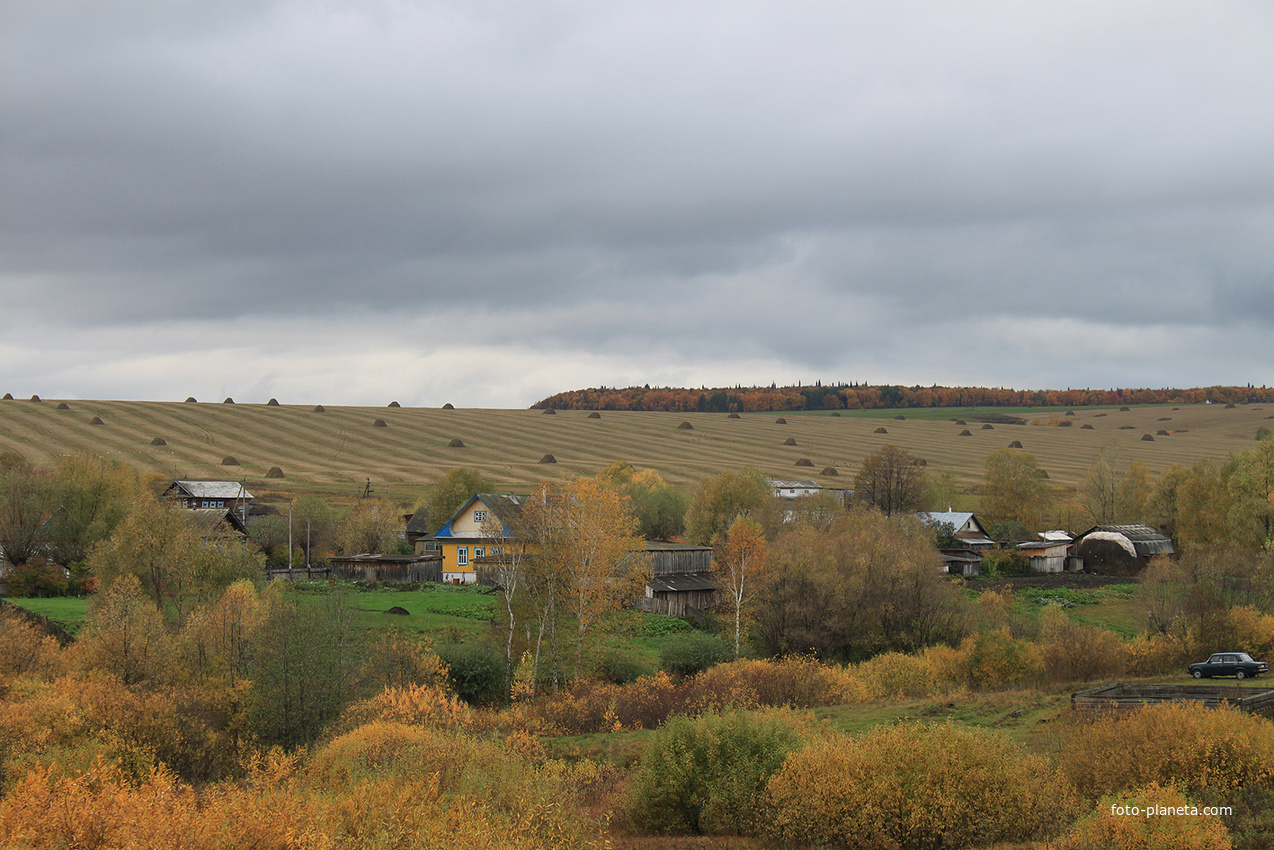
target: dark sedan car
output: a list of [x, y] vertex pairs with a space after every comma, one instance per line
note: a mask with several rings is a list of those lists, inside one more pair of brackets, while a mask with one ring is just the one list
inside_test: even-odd
[[1257, 676], [1270, 670], [1266, 662], [1253, 660], [1247, 653], [1239, 652], [1214, 653], [1206, 662], [1195, 663], [1188, 665], [1188, 672], [1196, 679], [1217, 676], [1234, 676], [1239, 679]]

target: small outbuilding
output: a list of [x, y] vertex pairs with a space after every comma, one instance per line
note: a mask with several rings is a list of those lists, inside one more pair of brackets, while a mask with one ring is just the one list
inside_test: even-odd
[[1174, 555], [1174, 549], [1171, 539], [1150, 526], [1138, 523], [1134, 524], [1095, 526], [1077, 537], [1075, 542], [1074, 555], [1080, 566], [1085, 572], [1098, 572], [1116, 575], [1134, 575], [1140, 573], [1154, 555]]

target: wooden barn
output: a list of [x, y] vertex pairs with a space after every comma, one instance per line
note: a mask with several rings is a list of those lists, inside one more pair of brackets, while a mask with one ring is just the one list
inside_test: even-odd
[[646, 547], [651, 563], [651, 579], [645, 590], [645, 596], [635, 601], [635, 606], [643, 611], [662, 613], [694, 620], [701, 619], [705, 612], [720, 601], [722, 587], [712, 571], [713, 551], [711, 547], [648, 540]]

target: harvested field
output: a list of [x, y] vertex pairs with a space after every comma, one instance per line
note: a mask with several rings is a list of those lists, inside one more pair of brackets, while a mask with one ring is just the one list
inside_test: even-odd
[[[69, 400], [72, 411], [56, 411], [55, 403], [35, 404], [22, 400], [0, 402], [0, 452], [12, 451], [44, 464], [68, 453], [89, 452], [115, 458], [164, 477], [224, 478], [226, 456], [239, 459], [232, 475], [261, 483], [272, 465], [286, 470], [288, 490], [341, 489], [372, 482], [404, 489], [420, 487], [460, 464], [476, 468], [497, 487], [528, 487], [549, 472], [538, 460], [550, 453], [559, 461], [550, 474], [593, 474], [617, 458], [657, 470], [672, 483], [685, 486], [718, 471], [752, 464], [775, 478], [791, 478], [795, 455], [784, 443], [791, 436], [816, 469], [831, 467], [852, 475], [866, 455], [891, 443], [925, 459], [929, 470], [953, 469], [965, 485], [980, 481], [985, 457], [1022, 433], [1028, 427], [1002, 424], [957, 438], [952, 416], [972, 421], [979, 409], [907, 409], [905, 421], [893, 419], [898, 411], [844, 411], [841, 418], [822, 411], [786, 412], [780, 425], [772, 413], [744, 413], [732, 420], [726, 413], [638, 412], [608, 411], [598, 420], [585, 411], [495, 410], [329, 406], [318, 416], [312, 403], [291, 405]], [[1076, 409], [1073, 421], [1093, 428], [1030, 428], [1029, 445], [1055, 486], [1076, 486], [1107, 440], [1118, 439], [1126, 462], [1141, 461], [1156, 475], [1171, 463], [1190, 464], [1204, 455], [1219, 459], [1253, 446], [1252, 436], [1268, 414], [1248, 406], [1193, 405], [1173, 413], [1173, 437], [1144, 443], [1141, 434], [1156, 431], [1167, 406], [1138, 407], [1123, 413], [1113, 409]], [[468, 447], [462, 452], [446, 448], [454, 438]], [[889, 421], [888, 433], [874, 433], [884, 419]], [[379, 416], [389, 427], [368, 427]], [[151, 445], [158, 433], [168, 445]], [[105, 424], [89, 426], [95, 415]], [[688, 420], [694, 430], [677, 428]]]

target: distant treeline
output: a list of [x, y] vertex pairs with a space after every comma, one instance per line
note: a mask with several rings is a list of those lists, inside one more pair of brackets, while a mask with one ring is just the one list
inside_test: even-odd
[[1066, 407], [1113, 405], [1274, 402], [1274, 388], [1229, 386], [1182, 389], [1115, 389], [1019, 390], [1003, 388], [874, 385], [850, 384], [785, 387], [681, 388], [662, 387], [592, 388], [557, 393], [534, 404], [531, 409], [720, 412], [969, 407]]

